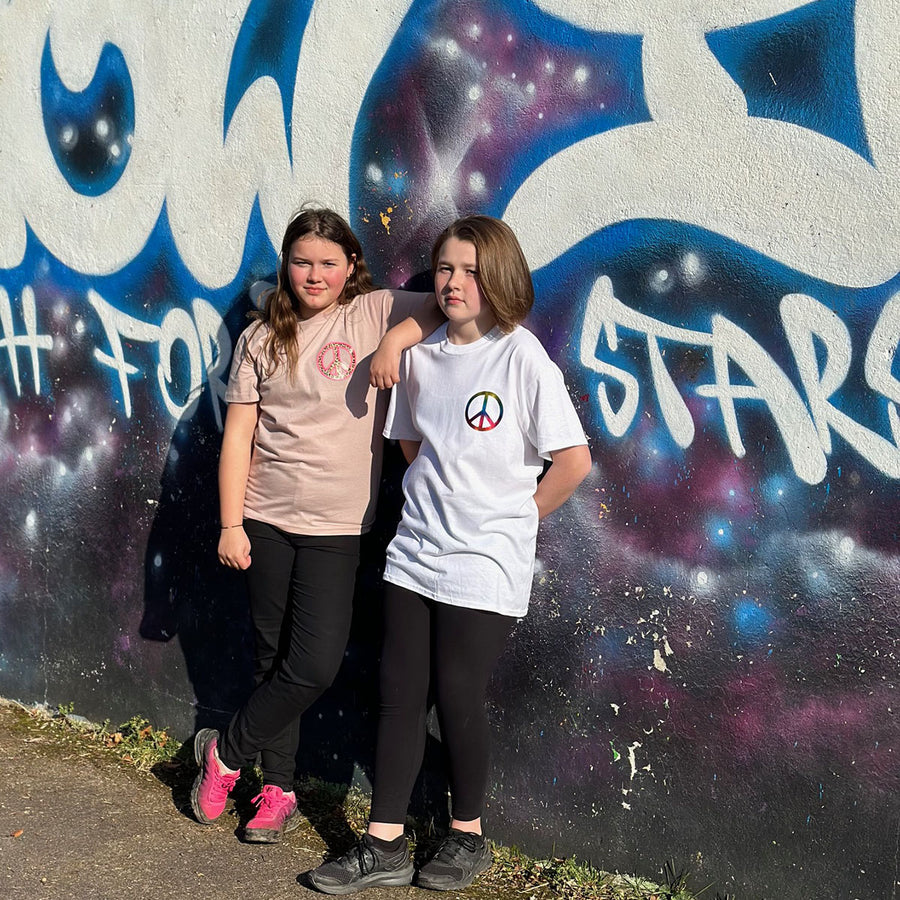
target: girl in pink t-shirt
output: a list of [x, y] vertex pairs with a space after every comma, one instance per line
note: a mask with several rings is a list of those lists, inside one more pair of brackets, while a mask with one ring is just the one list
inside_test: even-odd
[[222, 734], [205, 728], [194, 737], [195, 757], [200, 768], [190, 796], [197, 821], [210, 825], [221, 813], [243, 767], [260, 755], [263, 783], [255, 814], [242, 831], [246, 841], [274, 843], [299, 822], [293, 783], [301, 713], [331, 684], [339, 668], [348, 637], [361, 534], [371, 528], [381, 460], [381, 439], [387, 396], [377, 390], [397, 382], [400, 352], [432, 331], [443, 319], [430, 295], [375, 290], [358, 240], [342, 217], [328, 209], [304, 209], [292, 218], [283, 238], [277, 284], [237, 343], [226, 394], [228, 406], [219, 470], [221, 533], [217, 554], [223, 565], [246, 571], [254, 630], [256, 689]]

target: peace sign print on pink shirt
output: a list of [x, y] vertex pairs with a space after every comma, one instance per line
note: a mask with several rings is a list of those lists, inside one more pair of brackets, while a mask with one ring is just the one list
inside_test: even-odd
[[499, 425], [503, 415], [503, 405], [498, 395], [489, 391], [480, 391], [473, 395], [467, 402], [465, 413], [466, 422], [473, 429], [477, 431], [490, 431]]
[[319, 352], [316, 361], [317, 368], [321, 374], [332, 380], [339, 381], [349, 379], [356, 367], [356, 355], [352, 346], [346, 342], [332, 341], [323, 346]]

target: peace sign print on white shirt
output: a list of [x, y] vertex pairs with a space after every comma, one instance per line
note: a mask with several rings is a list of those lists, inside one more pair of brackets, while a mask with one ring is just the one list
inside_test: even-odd
[[498, 426], [503, 416], [503, 405], [499, 396], [495, 393], [486, 390], [475, 393], [467, 402], [465, 413], [466, 421], [470, 428], [480, 432], [492, 430]]

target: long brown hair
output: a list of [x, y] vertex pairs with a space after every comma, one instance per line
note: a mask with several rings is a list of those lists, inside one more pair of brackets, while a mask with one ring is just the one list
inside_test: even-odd
[[481, 214], [458, 219], [445, 229], [434, 243], [431, 258], [432, 272], [436, 272], [442, 247], [450, 237], [475, 245], [479, 285], [483, 296], [493, 312], [501, 331], [508, 333], [526, 318], [534, 303], [534, 290], [529, 268], [520, 244], [509, 226], [501, 220]]
[[352, 302], [357, 296], [375, 289], [359, 240], [343, 217], [328, 208], [305, 208], [293, 214], [284, 234], [280, 255], [277, 285], [266, 297], [264, 307], [250, 314], [270, 327], [263, 348], [272, 372], [277, 367], [281, 358], [285, 358], [288, 372], [292, 377], [297, 365], [299, 354], [297, 331], [300, 309], [300, 303], [291, 286], [289, 275], [291, 249], [298, 238], [315, 237], [339, 244], [348, 260], [354, 264], [345, 284], [343, 292], [338, 302], [342, 305]]

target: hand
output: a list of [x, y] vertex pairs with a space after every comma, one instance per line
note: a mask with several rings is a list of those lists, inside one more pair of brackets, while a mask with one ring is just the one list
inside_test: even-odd
[[370, 384], [380, 389], [389, 389], [400, 381], [400, 368], [401, 350], [393, 347], [390, 341], [382, 340], [372, 357], [370, 368]]
[[222, 529], [218, 546], [218, 560], [224, 565], [236, 569], [245, 570], [251, 565], [250, 551], [251, 545], [243, 527]]

